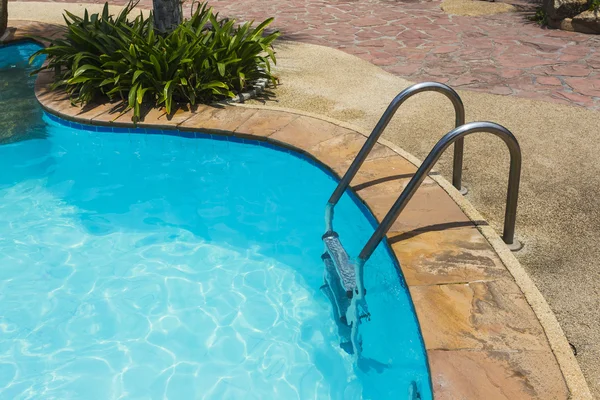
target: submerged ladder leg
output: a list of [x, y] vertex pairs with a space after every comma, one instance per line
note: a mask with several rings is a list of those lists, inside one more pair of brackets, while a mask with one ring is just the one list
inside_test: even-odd
[[365, 292], [359, 268], [349, 258], [336, 233], [330, 232], [323, 236], [326, 251], [322, 256], [325, 266], [324, 281], [324, 291], [333, 305], [334, 314], [341, 340], [340, 346], [346, 351], [356, 357], [360, 357], [362, 348], [360, 336], [358, 330], [361, 320], [370, 316], [367, 305], [364, 299]]

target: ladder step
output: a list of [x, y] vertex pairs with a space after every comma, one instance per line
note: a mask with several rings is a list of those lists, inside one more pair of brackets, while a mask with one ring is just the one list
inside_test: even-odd
[[322, 238], [325, 245], [332, 264], [339, 277], [339, 280], [348, 299], [351, 299], [356, 288], [355, 268], [343, 246], [339, 239], [338, 233], [332, 232], [327, 232]]
[[326, 284], [324, 286], [324, 292], [334, 306], [334, 315], [335, 319], [344, 323], [347, 324], [346, 313], [351, 301], [348, 297], [347, 294], [342, 286], [331, 257], [328, 253], [324, 253], [322, 257], [325, 267], [324, 280]]

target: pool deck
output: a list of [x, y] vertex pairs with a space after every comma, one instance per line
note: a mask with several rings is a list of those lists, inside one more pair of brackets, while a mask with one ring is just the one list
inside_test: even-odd
[[[596, 110], [600, 109], [600, 37], [593, 35], [540, 28], [536, 23], [526, 20], [542, 2], [523, 0], [501, 0], [516, 5], [520, 11], [477, 17], [452, 15], [443, 11], [438, 1], [420, 0], [372, 0], [366, 1], [344, 0], [329, 1], [315, 0], [210, 0], [210, 4], [222, 14], [242, 20], [262, 20], [268, 17], [275, 17], [273, 28], [280, 30], [286, 39], [331, 47], [355, 55], [376, 65], [391, 73], [414, 82], [435, 80], [446, 83], [455, 88], [569, 104]], [[11, 1], [11, 6], [24, 10], [30, 1], [33, 14], [39, 7], [41, 0]], [[43, 0], [52, 3], [57, 11], [62, 12], [62, 5], [74, 0]], [[152, 0], [141, 0], [137, 8], [152, 9]], [[104, 3], [99, 0], [77, 0], [90, 6]], [[125, 5], [128, 0], [110, 0], [111, 5]], [[190, 1], [184, 4], [184, 15], [189, 15]]]
[[[388, 240], [399, 261], [414, 303], [426, 346], [435, 399], [587, 399], [591, 396], [562, 331], [544, 299], [498, 236], [449, 183], [433, 173], [417, 192], [388, 234]], [[162, 110], [152, 110], [137, 127], [189, 130], [263, 140], [302, 152], [318, 160], [339, 176], [344, 173], [365, 140], [365, 132], [340, 122], [300, 112], [245, 106], [201, 106], [195, 111], [178, 111], [170, 120]], [[383, 140], [378, 143], [353, 182], [352, 188], [371, 210], [378, 220], [382, 219], [416, 170], [417, 160], [392, 144]], [[43, 107], [49, 112], [69, 120], [99, 126], [132, 127], [130, 111], [122, 115], [113, 111], [111, 105], [103, 104], [83, 110], [72, 106], [63, 94], [47, 91], [51, 76], [44, 72], [36, 83], [36, 94]], [[43, 31], [45, 24], [25, 22], [20, 26], [12, 20], [12, 25], [19, 28], [13, 38], [18, 39], [24, 32]], [[55, 27], [47, 26], [47, 36], [59, 34]]]

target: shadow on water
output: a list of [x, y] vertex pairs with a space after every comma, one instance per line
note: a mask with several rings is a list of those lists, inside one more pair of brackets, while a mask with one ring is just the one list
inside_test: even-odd
[[360, 357], [357, 362], [358, 368], [365, 373], [375, 372], [381, 374], [391, 367], [387, 364], [383, 363], [371, 358]]
[[30, 76], [31, 72], [42, 64], [43, 60], [40, 56], [32, 66], [26, 61], [31, 54], [39, 49], [39, 45], [32, 43], [21, 44], [17, 45], [0, 46], [2, 50], [2, 57], [0, 57], [0, 145], [31, 139], [45, 138], [45, 125], [42, 119], [43, 112], [36, 99], [33, 90], [36, 76]]

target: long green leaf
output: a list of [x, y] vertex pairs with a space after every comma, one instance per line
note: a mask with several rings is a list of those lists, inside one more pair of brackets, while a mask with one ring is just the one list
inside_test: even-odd
[[137, 70], [134, 74], [132, 80], [132, 84], [136, 82], [136, 81], [139, 77], [141, 75], [145, 73], [145, 71], [141, 70]]
[[102, 72], [102, 70], [94, 65], [87, 64], [78, 68], [73, 75], [75, 77], [77, 77], [81, 75], [85, 72], [91, 70], [95, 71]]

